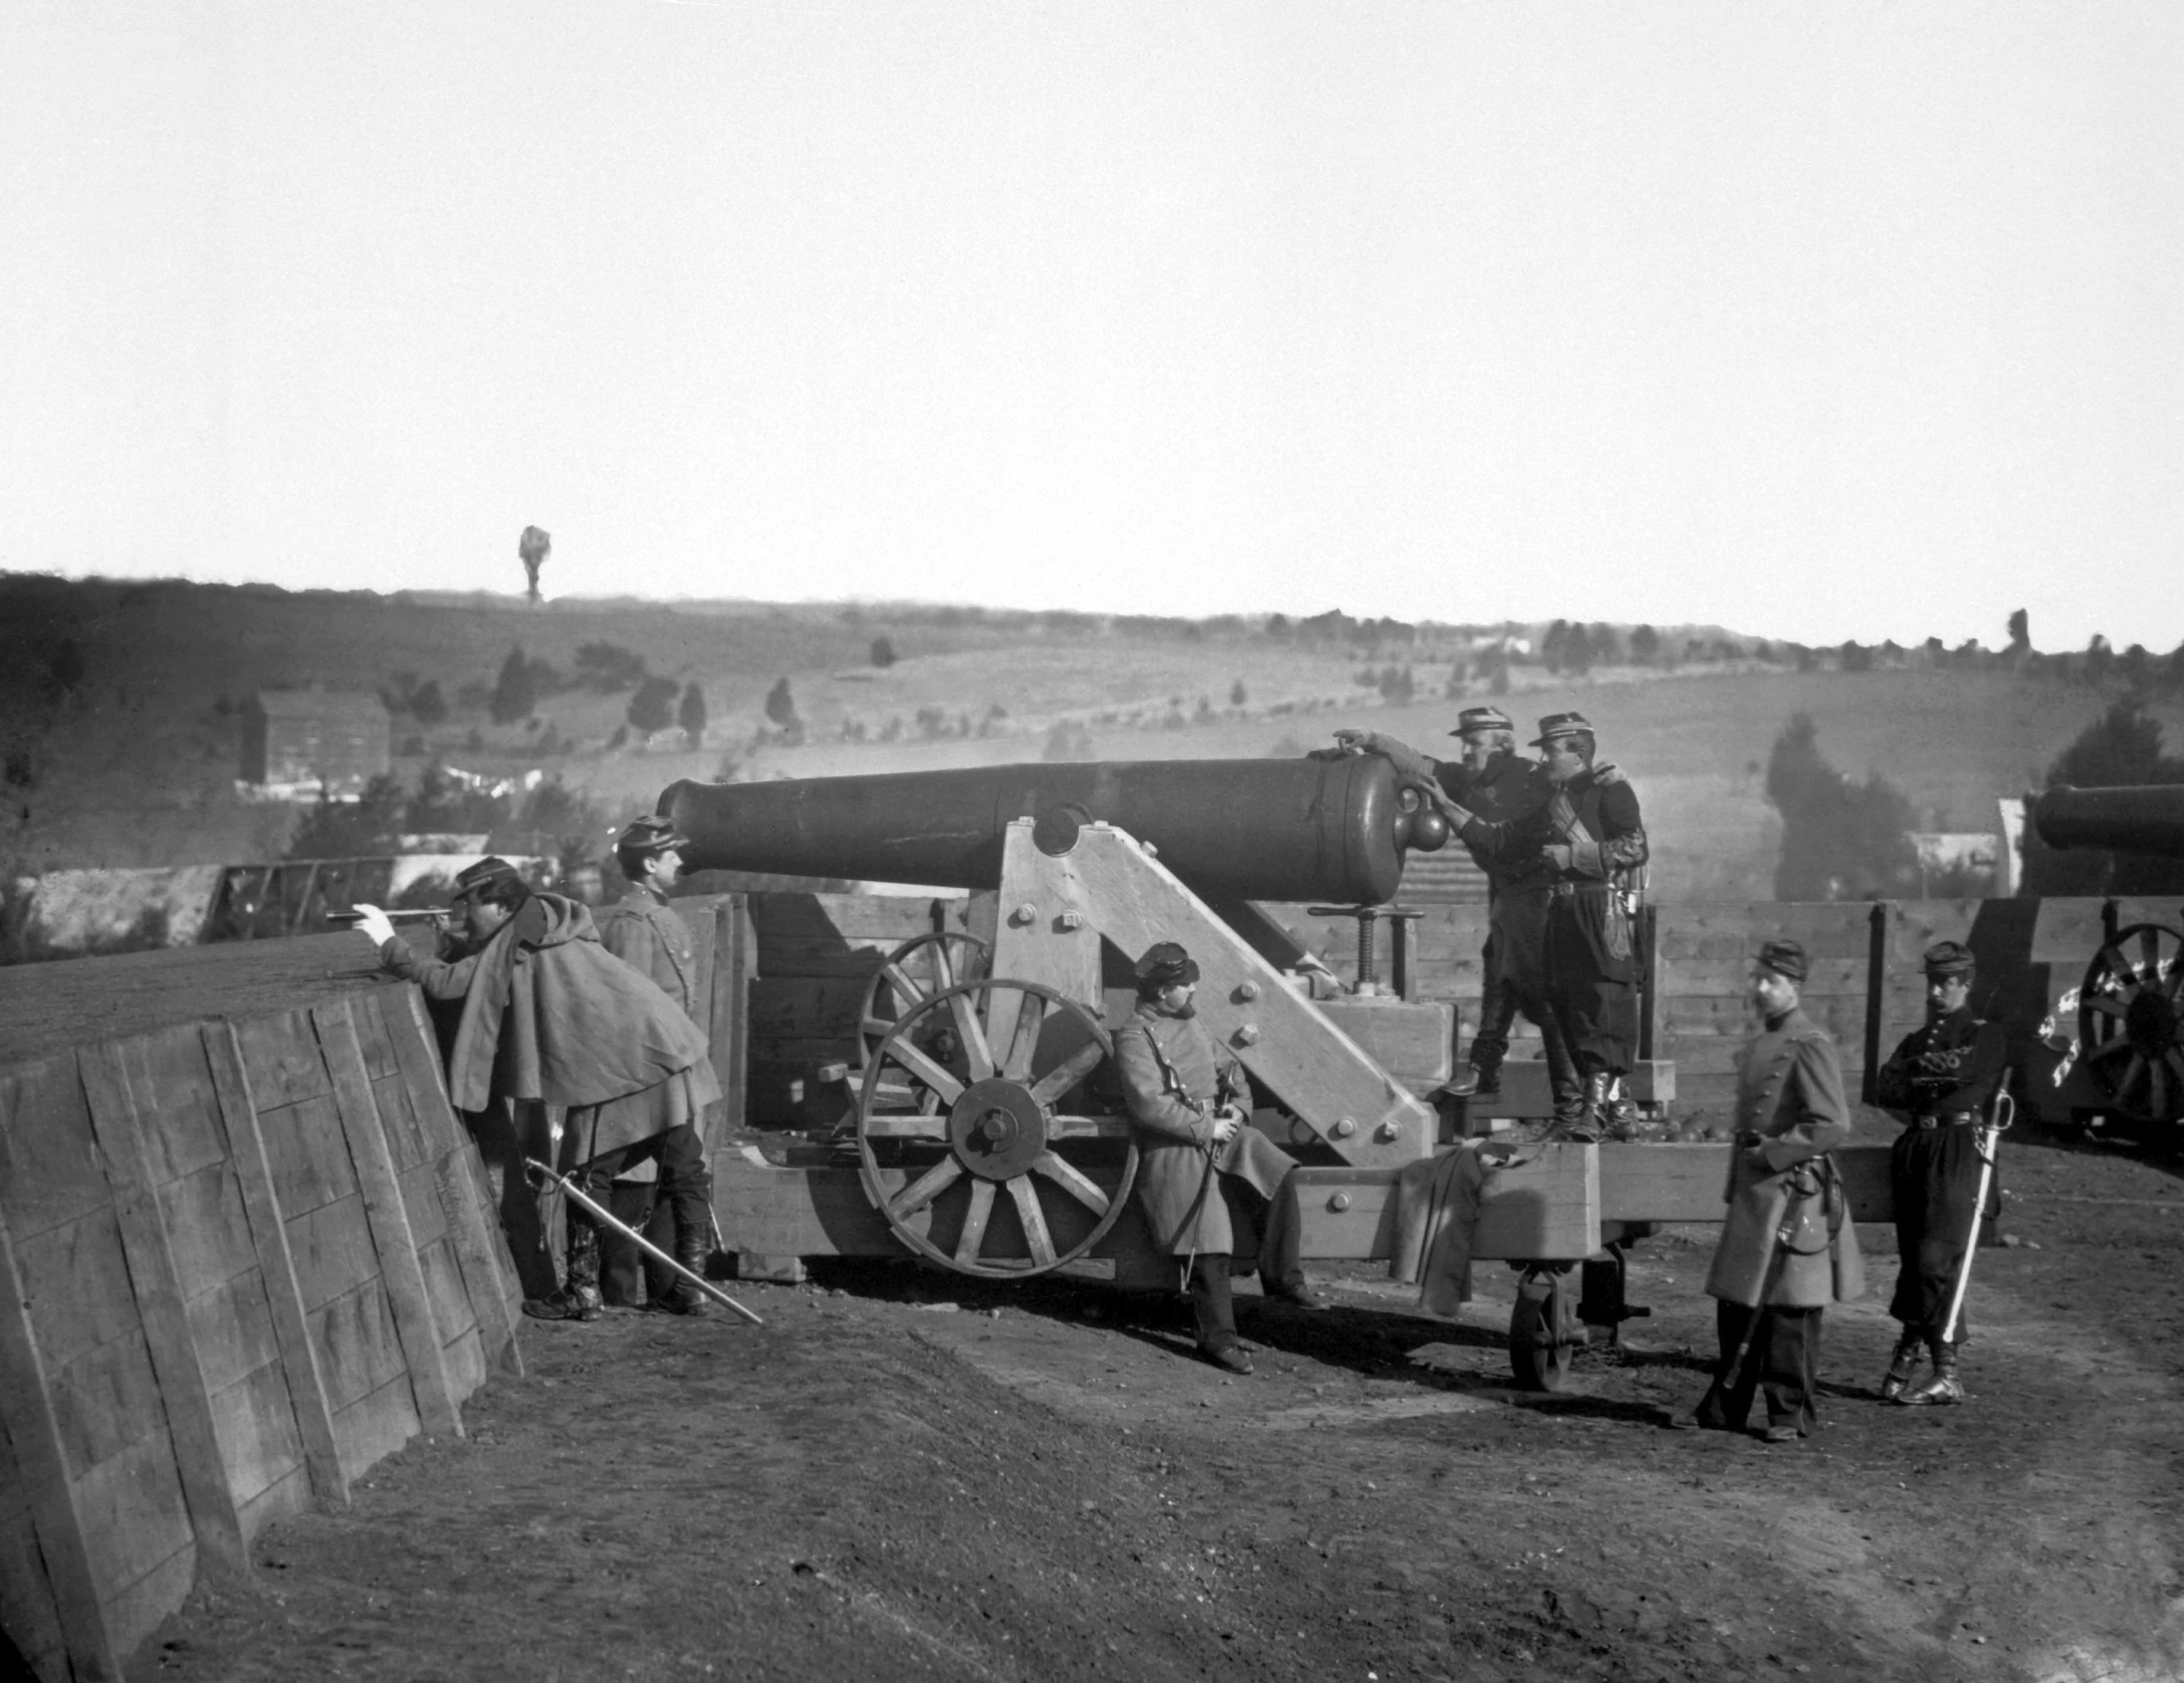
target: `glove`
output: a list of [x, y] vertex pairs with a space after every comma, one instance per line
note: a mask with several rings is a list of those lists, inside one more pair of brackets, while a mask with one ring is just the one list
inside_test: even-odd
[[1547, 862], [1558, 871], [1566, 871], [1572, 868], [1574, 857], [1574, 847], [1564, 844], [1550, 844], [1543, 848], [1543, 856]]
[[358, 903], [352, 908], [361, 915], [355, 928], [370, 939], [376, 951], [395, 937], [396, 931], [391, 921], [383, 910], [375, 905]]

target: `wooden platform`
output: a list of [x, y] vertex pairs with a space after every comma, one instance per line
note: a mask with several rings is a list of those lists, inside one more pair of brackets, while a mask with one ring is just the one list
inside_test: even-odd
[[515, 1274], [488, 1200], [479, 1154], [448, 1105], [434, 1040], [415, 989], [374, 979], [369, 949], [353, 935], [27, 966], [0, 973], [0, 1620], [41, 1679], [111, 1677], [198, 1580], [246, 1577], [251, 1537], [279, 1514], [345, 1503], [350, 1482], [413, 1435], [462, 1433], [461, 1404], [497, 1365], [517, 1365]]

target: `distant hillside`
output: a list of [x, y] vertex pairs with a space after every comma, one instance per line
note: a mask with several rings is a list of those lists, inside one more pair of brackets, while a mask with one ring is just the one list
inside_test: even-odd
[[[1844, 771], [1887, 775], [1936, 828], [1990, 829], [1994, 794], [2022, 790], [2099, 709], [2099, 690], [1985, 670], [1843, 670], [1777, 643], [1755, 660], [1752, 640], [1717, 627], [1655, 627], [1662, 655], [1645, 667], [1629, 662], [1630, 627], [1613, 627], [1622, 664], [1596, 664], [1581, 678], [1519, 661], [1498, 678], [1486, 641], [1514, 635], [1537, 651], [1553, 626], [1227, 617], [1203, 621], [867, 603], [560, 601], [533, 609], [519, 598], [398, 596], [188, 584], [81, 582], [0, 575], [0, 733], [13, 809], [0, 843], [8, 868], [209, 862], [278, 856], [295, 815], [235, 800], [240, 701], [255, 689], [306, 685], [383, 691], [402, 709], [430, 684], [447, 716], [396, 712], [397, 771], [409, 780], [435, 759], [498, 776], [539, 767], [616, 810], [642, 810], [675, 777], [802, 775], [1068, 757], [1220, 757], [1303, 751], [1346, 722], [1390, 730], [1434, 751], [1466, 694], [1500, 683], [1521, 718], [1574, 705], [1596, 717], [1607, 749], [1638, 781], [1659, 842], [1661, 890], [1684, 896], [1765, 895], [1776, 843], [1756, 773], [1792, 711], [1816, 717], [1822, 751]], [[706, 709], [702, 746], [690, 751], [672, 729], [645, 741], [627, 720], [635, 665], [681, 690], [695, 682]], [[496, 725], [489, 705], [498, 677], [519, 644], [538, 682], [531, 715]], [[785, 679], [793, 722], [768, 717], [767, 699]], [[580, 680], [615, 667], [614, 688]]]

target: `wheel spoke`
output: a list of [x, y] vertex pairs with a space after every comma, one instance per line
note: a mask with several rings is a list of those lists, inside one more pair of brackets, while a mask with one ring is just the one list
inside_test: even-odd
[[2163, 1060], [2172, 1072], [2173, 1076], [2180, 1084], [2184, 1084], [2184, 1049], [2172, 1047], [2165, 1052]]
[[1032, 1163], [1033, 1171], [1044, 1176], [1097, 1215], [1104, 1216], [1110, 1207], [1110, 1201], [1102, 1190], [1073, 1166], [1049, 1150]]
[[2118, 1002], [2100, 997], [2091, 997], [2083, 1001], [2087, 1008], [2112, 1018], [2121, 1019], [2127, 1015], [2126, 1008]]
[[862, 1018], [861, 1027], [864, 1032], [877, 1035], [884, 1035], [894, 1026], [892, 1021], [871, 1016]]
[[993, 1058], [987, 1043], [984, 1027], [980, 1022], [970, 994], [958, 993], [949, 996], [947, 1002], [965, 1051], [972, 1081], [988, 1080], [994, 1073]]
[[2119, 1103], [2136, 1087], [2146, 1079], [2148, 1072], [2148, 1061], [2134, 1051], [2131, 1060], [2122, 1079], [2117, 1085], [2114, 1095]]
[[1037, 995], [1021, 995], [1006, 1052], [1002, 1056], [1000, 1073], [1010, 1079], [1021, 1082], [1029, 1081], [1045, 1016], [1045, 1001]]
[[1050, 1267], [1056, 1261], [1056, 1253], [1039, 1204], [1035, 1188], [1029, 1174], [1017, 1176], [1007, 1183], [1021, 1223], [1034, 1266]]
[[2138, 981], [2136, 968], [2114, 944], [2105, 944], [2100, 951], [2100, 957], [2109, 967], [2111, 982], [2128, 993]]
[[948, 951], [948, 941], [943, 937], [933, 942], [930, 950], [936, 986], [934, 990], [936, 994], [956, 985], [958, 978]]
[[911, 1007], [933, 996], [895, 962], [891, 960], [883, 965], [881, 973], [895, 989], [905, 1015]]
[[2150, 1091], [2149, 1115], [2156, 1118], [2164, 1117], [2167, 1109], [2168, 1095], [2163, 1063], [2157, 1061], [2149, 1063]]
[[951, 1155], [934, 1166], [890, 1200], [887, 1208], [890, 1218], [899, 1222], [927, 1206], [942, 1192], [966, 1172]]
[[2140, 930], [2139, 943], [2142, 959], [2142, 976], [2149, 981], [2157, 980], [2160, 974], [2158, 930], [2151, 925]]
[[894, 1114], [868, 1117], [863, 1121], [862, 1134], [869, 1139], [945, 1141], [948, 1137], [945, 1125], [931, 1116]]
[[956, 1263], [969, 1264], [977, 1261], [995, 1202], [994, 1183], [980, 1179], [972, 1183], [969, 1204], [954, 1253]]
[[893, 1059], [923, 1082], [951, 1106], [961, 1095], [965, 1085], [930, 1057], [904, 1040], [897, 1039], [886, 1048], [886, 1056]]
[[2090, 1052], [2087, 1056], [2088, 1063], [2102, 1062], [2130, 1052], [2132, 1049], [2129, 1040], [2118, 1036]]
[[1097, 1040], [1089, 1041], [1034, 1084], [1031, 1090], [1033, 1098], [1042, 1105], [1052, 1105], [1088, 1075], [1104, 1056], [1103, 1050]]

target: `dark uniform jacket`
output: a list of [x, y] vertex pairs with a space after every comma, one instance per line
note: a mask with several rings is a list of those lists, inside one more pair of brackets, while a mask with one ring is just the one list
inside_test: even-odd
[[2001, 1026], [1976, 1019], [1967, 1006], [1934, 1020], [1903, 1039], [1876, 1076], [1876, 1097], [1882, 1108], [1913, 1117], [1981, 1117], [1994, 1095], [2008, 1064], [2006, 1038]]
[[[1831, 1212], [1815, 1160], [1846, 1141], [1852, 1131], [1833, 1040], [1799, 1010], [1793, 1010], [1749, 1041], [1740, 1058], [1736, 1124], [1738, 1136], [1759, 1135], [1756, 1148], [1734, 1147], [1724, 1197], [1728, 1209], [1704, 1289], [1716, 1298], [1749, 1306], [1765, 1306], [1812, 1307], [1855, 1298], [1864, 1292], [1862, 1264], [1850, 1213], [1839, 1206]], [[1786, 1248], [1779, 1243], [1785, 1227], [1791, 1236]]]
[[[1453, 802], [1491, 823], [1517, 823], [1534, 816], [1547, 803], [1553, 788], [1539, 763], [1502, 753], [1482, 772], [1474, 772], [1460, 761], [1444, 761], [1435, 763], [1435, 778]], [[1545, 887], [1554, 877], [1543, 856], [1526, 857], [1520, 850], [1481, 849], [1466, 843], [1495, 892], [1531, 886]]]
[[[1638, 795], [1628, 781], [1602, 785], [1589, 769], [1555, 790], [1536, 811], [1516, 821], [1494, 822], [1479, 814], [1462, 829], [1465, 842], [1477, 858], [1508, 861], [1512, 869], [1529, 863], [1545, 871], [1555, 897], [1568, 900], [1598, 972], [1611, 981], [1630, 982], [1636, 974], [1630, 912], [1614, 889], [1648, 860], [1648, 850]], [[1558, 868], [1547, 863], [1544, 850], [1554, 844], [1572, 848], [1571, 864]]]

